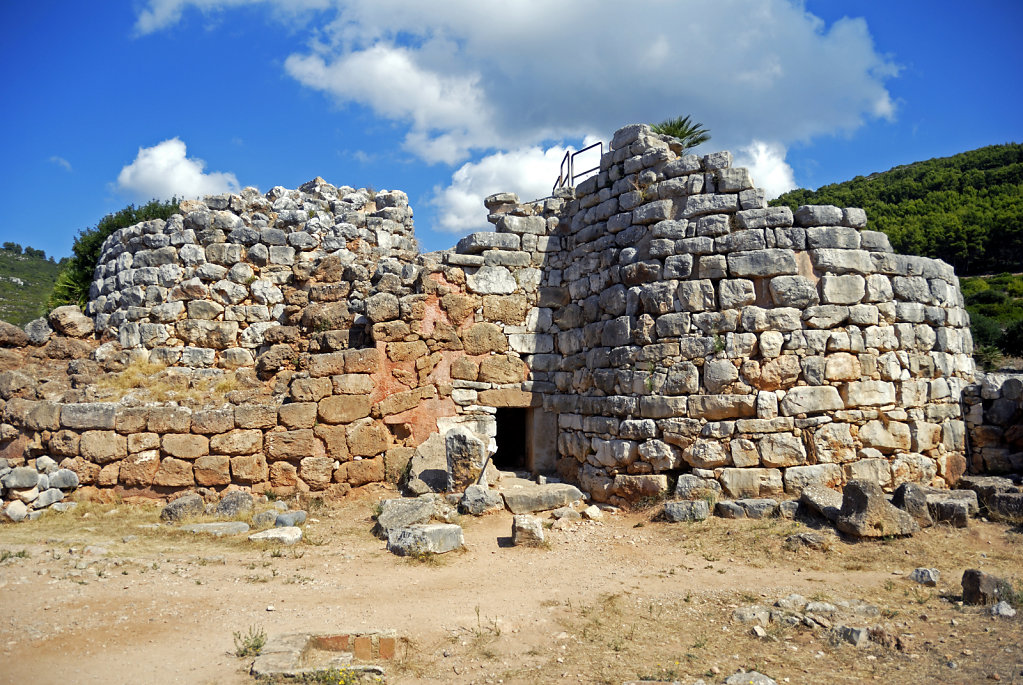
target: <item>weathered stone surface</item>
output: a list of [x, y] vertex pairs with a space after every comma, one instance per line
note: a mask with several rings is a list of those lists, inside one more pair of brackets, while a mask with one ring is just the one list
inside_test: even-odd
[[188, 461], [168, 457], [160, 461], [160, 465], [153, 479], [153, 485], [165, 487], [190, 487], [195, 485], [192, 464]]
[[369, 397], [354, 395], [335, 395], [319, 401], [318, 416], [321, 421], [333, 424], [349, 423], [370, 415], [372, 404]]
[[841, 467], [837, 464], [817, 464], [806, 466], [795, 466], [785, 469], [784, 475], [785, 491], [793, 495], [798, 495], [807, 487], [814, 485], [828, 487], [840, 487], [844, 476]]
[[1011, 585], [1001, 578], [976, 569], [967, 569], [963, 574], [961, 582], [963, 593], [963, 603], [969, 605], [984, 605], [993, 604], [1004, 598], [1011, 589]]
[[208, 487], [226, 485], [231, 482], [230, 461], [229, 456], [213, 455], [198, 457], [193, 464], [193, 474], [197, 485]]
[[462, 426], [456, 426], [445, 433], [445, 450], [447, 463], [448, 481], [448, 489], [452, 491], [464, 491], [466, 487], [479, 481], [487, 455], [486, 445], [474, 435], [471, 430]]
[[513, 518], [512, 535], [512, 544], [515, 546], [523, 545], [532, 546], [542, 545], [544, 542], [544, 535], [542, 522], [539, 518], [528, 515], [515, 515]]
[[708, 501], [701, 499], [695, 500], [687, 500], [668, 502], [664, 504], [664, 515], [665, 519], [671, 522], [697, 522], [706, 520], [710, 514], [710, 505]]
[[105, 464], [118, 459], [123, 459], [127, 454], [127, 442], [125, 437], [113, 431], [90, 430], [83, 433], [81, 438], [79, 451], [82, 457], [97, 464]]
[[465, 513], [477, 516], [489, 511], [503, 509], [504, 501], [499, 492], [491, 490], [484, 485], [472, 484], [465, 488], [464, 494], [459, 501], [459, 510]]
[[399, 556], [415, 556], [427, 554], [439, 554], [461, 549], [464, 545], [462, 529], [456, 524], [418, 524], [392, 531], [388, 537], [387, 550]]
[[253, 542], [268, 543], [275, 543], [289, 546], [299, 543], [303, 536], [303, 532], [301, 528], [293, 526], [291, 527], [276, 527], [250, 535], [248, 539]]
[[909, 514], [921, 528], [930, 527], [934, 523], [927, 504], [927, 492], [917, 483], [903, 483], [893, 492], [892, 504]]
[[186, 434], [168, 434], [162, 438], [162, 451], [166, 455], [180, 459], [194, 460], [201, 456], [209, 455], [209, 439], [202, 435]]
[[205, 505], [201, 496], [194, 493], [188, 493], [178, 498], [171, 502], [162, 509], [160, 515], [161, 520], [173, 522], [182, 520], [182, 519], [201, 515], [205, 509]]
[[838, 410], [845, 407], [838, 389], [832, 386], [800, 386], [789, 390], [779, 404], [779, 408], [782, 414], [788, 416], [803, 414], [814, 414]]
[[92, 334], [94, 330], [94, 321], [89, 317], [84, 315], [77, 305], [67, 305], [56, 308], [49, 313], [48, 320], [50, 326], [61, 335], [77, 338], [85, 337]]
[[216, 454], [229, 455], [233, 456], [251, 454], [262, 450], [263, 444], [263, 432], [257, 429], [239, 429], [212, 436], [209, 440], [209, 450]]
[[895, 535], [909, 535], [918, 531], [919, 527], [910, 515], [890, 504], [877, 484], [867, 481], [851, 481], [844, 486], [842, 507], [835, 525], [840, 530], [856, 537], [883, 537]]
[[234, 481], [244, 484], [260, 483], [266, 481], [269, 475], [269, 471], [266, 459], [262, 454], [238, 456], [231, 458], [231, 474]]
[[822, 516], [833, 523], [837, 520], [841, 510], [843, 499], [842, 493], [827, 487], [819, 485], [811, 485], [804, 488], [800, 494], [800, 502], [806, 505], [808, 509]]
[[60, 422], [62, 427], [77, 430], [113, 430], [115, 426], [115, 418], [117, 405], [110, 403], [72, 403], [63, 405], [60, 410]]
[[519, 514], [550, 510], [569, 505], [574, 501], [582, 499], [582, 493], [579, 489], [572, 485], [561, 483], [550, 483], [545, 485], [534, 485], [518, 487], [501, 492], [507, 507], [513, 514]]
[[1003, 492], [996, 493], [987, 498], [987, 505], [988, 513], [994, 518], [1015, 523], [1023, 522], [1023, 492]]

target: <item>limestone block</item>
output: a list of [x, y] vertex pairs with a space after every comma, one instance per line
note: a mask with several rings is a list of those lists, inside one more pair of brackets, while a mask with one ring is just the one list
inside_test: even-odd
[[94, 321], [89, 317], [84, 315], [77, 305], [67, 305], [58, 307], [52, 310], [48, 317], [49, 324], [58, 334], [75, 338], [81, 338], [91, 335], [94, 330]]
[[736, 418], [752, 417], [756, 415], [756, 395], [693, 395], [688, 398], [688, 415], [695, 418], [702, 418], [713, 421]]
[[876, 483], [882, 487], [887, 488], [891, 483], [892, 477], [890, 464], [886, 459], [878, 458], [863, 458], [844, 464], [845, 480], [864, 480]]
[[250, 484], [268, 481], [269, 471], [265, 457], [261, 454], [255, 454], [253, 455], [231, 457], [231, 473], [233, 481], [244, 484]]
[[731, 309], [753, 304], [756, 300], [756, 295], [753, 282], [745, 279], [722, 280], [719, 285], [719, 303], [721, 309]]
[[266, 429], [275, 427], [277, 424], [277, 408], [273, 406], [250, 404], [246, 404], [235, 407], [235, 424], [237, 428], [244, 429]]
[[804, 488], [814, 485], [833, 488], [841, 486], [843, 479], [842, 467], [833, 463], [805, 466], [793, 466], [784, 470], [784, 486], [787, 493], [798, 496]]
[[398, 318], [400, 313], [400, 307], [398, 298], [393, 294], [385, 292], [381, 292], [373, 295], [366, 300], [366, 315], [372, 322], [379, 322], [390, 321]]
[[168, 487], [193, 487], [196, 483], [193, 473], [193, 468], [190, 462], [172, 458], [166, 458], [161, 461], [158, 469], [153, 479], [153, 485]]
[[838, 389], [832, 386], [802, 386], [791, 388], [782, 399], [779, 406], [781, 413], [786, 416], [792, 416], [800, 414], [814, 414], [838, 410], [845, 407]]
[[730, 456], [720, 441], [715, 439], [710, 440], [704, 439], [697, 439], [683, 454], [684, 461], [695, 468], [710, 469], [730, 464]]
[[281, 405], [278, 411], [279, 424], [289, 429], [311, 428], [316, 424], [318, 411], [318, 404], [315, 402], [294, 402]]
[[832, 205], [801, 205], [793, 214], [794, 219], [796, 226], [841, 226], [843, 218], [843, 213], [841, 209]]
[[209, 439], [202, 435], [188, 434], [167, 434], [162, 437], [162, 450], [164, 454], [181, 459], [193, 460], [209, 453]]
[[345, 395], [327, 397], [319, 402], [318, 416], [320, 420], [330, 424], [350, 423], [358, 419], [369, 416], [372, 404], [370, 398], [366, 396]]
[[289, 431], [272, 431], [264, 435], [265, 452], [271, 461], [291, 459], [295, 460], [310, 456], [324, 456], [323, 445], [311, 429], [300, 429]]
[[852, 273], [867, 274], [874, 272], [873, 264], [870, 258], [870, 253], [863, 250], [852, 250], [823, 248], [809, 251], [812, 263], [818, 271], [840, 274]]
[[379, 422], [367, 418], [359, 420], [348, 427], [346, 433], [348, 448], [351, 455], [357, 457], [373, 457], [384, 452], [388, 446], [390, 434], [385, 425]]
[[703, 374], [704, 386], [708, 393], [714, 394], [721, 393], [738, 380], [739, 375], [738, 370], [732, 361], [727, 360], [713, 360], [705, 363], [703, 369]]
[[89, 461], [99, 464], [104, 464], [127, 456], [127, 445], [125, 436], [120, 435], [113, 431], [91, 430], [82, 433], [79, 449], [81, 456]]
[[862, 446], [876, 449], [885, 454], [890, 454], [899, 450], [909, 450], [911, 446], [911, 433], [908, 425], [898, 422], [888, 422], [887, 426], [882, 421], [872, 420], [859, 428], [857, 437]]
[[[470, 373], [466, 374], [473, 376], [468, 380], [474, 380], [478, 377], [481, 382], [504, 384], [517, 383], [526, 379], [530, 369], [520, 358], [507, 355], [495, 355], [484, 358], [479, 365], [478, 376]], [[454, 376], [454, 366], [453, 364], [452, 376]]]
[[753, 498], [781, 493], [783, 487], [782, 474], [780, 470], [767, 468], [724, 468], [721, 473], [719, 481], [726, 496], [736, 499], [747, 498]]
[[334, 469], [333, 464], [333, 460], [327, 457], [321, 456], [319, 457], [306, 457], [301, 460], [298, 470], [298, 475], [309, 487], [313, 491], [325, 489], [332, 480]]
[[148, 431], [161, 434], [172, 433], [188, 433], [191, 429], [192, 413], [190, 409], [184, 407], [158, 406], [149, 408], [147, 420]]
[[770, 277], [797, 273], [795, 254], [792, 250], [774, 248], [770, 249], [728, 253], [727, 258], [729, 273], [734, 277]]
[[231, 482], [230, 465], [230, 460], [229, 456], [213, 455], [201, 456], [192, 464], [193, 476], [197, 485], [208, 487], [226, 485]]
[[715, 309], [716, 302], [714, 285], [712, 281], [704, 279], [692, 281], [683, 281], [679, 284], [677, 294], [683, 310], [687, 312], [697, 312]]
[[[159, 469], [160, 463], [159, 452], [155, 450], [148, 450], [143, 452], [132, 454], [118, 464], [109, 464], [108, 467], [119, 467], [112, 474], [116, 481], [131, 487], [147, 487], [151, 485]], [[114, 483], [104, 483], [101, 472], [100, 477], [100, 485], [111, 485]]]
[[514, 293], [517, 289], [517, 284], [515, 279], [507, 268], [503, 266], [482, 266], [474, 273], [466, 276], [466, 284], [470, 292], [485, 295], [505, 295]]
[[[358, 487], [370, 483], [383, 481], [385, 476], [383, 456], [370, 459], [364, 459], [347, 462], [335, 472], [335, 480], [348, 483], [353, 487]], [[339, 476], [343, 477], [342, 481]]]
[[823, 302], [827, 304], [849, 305], [858, 303], [864, 298], [866, 291], [866, 282], [863, 276], [856, 274], [837, 275], [825, 274], [821, 280], [821, 290]]
[[472, 325], [461, 333], [462, 343], [467, 355], [480, 355], [492, 352], [505, 352], [508, 348], [508, 340], [500, 326], [491, 323], [483, 322]]
[[823, 463], [841, 463], [849, 461], [855, 458], [855, 446], [848, 423], [828, 423], [814, 431], [813, 443], [818, 462]]
[[844, 384], [841, 388], [841, 394], [846, 408], [854, 408], [866, 406], [881, 406], [895, 404], [896, 395], [894, 383], [883, 381], [867, 380], [865, 381], [854, 381]]
[[778, 433], [765, 436], [758, 441], [758, 445], [761, 456], [761, 460], [764, 465], [770, 467], [787, 467], [800, 465], [806, 463], [806, 450], [800, 438], [788, 433]]
[[112, 403], [73, 403], [62, 405], [60, 409], [60, 425], [64, 428], [79, 430], [110, 430], [115, 428], [115, 417], [117, 405]]

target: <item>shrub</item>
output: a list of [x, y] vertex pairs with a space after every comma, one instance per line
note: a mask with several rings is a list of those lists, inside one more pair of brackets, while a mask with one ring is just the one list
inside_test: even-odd
[[1023, 320], [1017, 320], [1009, 325], [1001, 335], [999, 341], [999, 347], [1005, 354], [1018, 357], [1023, 357]]
[[84, 308], [88, 300], [91, 285], [103, 242], [118, 229], [128, 227], [143, 221], [158, 219], [166, 219], [178, 212], [179, 202], [175, 197], [164, 203], [156, 200], [137, 208], [133, 204], [115, 213], [106, 215], [95, 227], [82, 230], [76, 238], [72, 248], [73, 255], [64, 264], [47, 304], [50, 309], [63, 305], [74, 304]]

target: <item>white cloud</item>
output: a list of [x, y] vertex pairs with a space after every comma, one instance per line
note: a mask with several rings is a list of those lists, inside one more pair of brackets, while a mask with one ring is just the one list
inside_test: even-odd
[[186, 157], [186, 144], [176, 137], [148, 148], [140, 147], [136, 159], [121, 169], [117, 179], [117, 189], [138, 200], [181, 198], [193, 198], [205, 195], [238, 191], [239, 182], [233, 173], [219, 172], [204, 173], [205, 163], [202, 159]]
[[332, 4], [332, 0], [150, 0], [138, 14], [134, 30], [137, 35], [146, 35], [173, 25], [181, 21], [184, 11], [191, 6], [201, 11], [206, 15], [234, 7], [253, 4], [261, 4], [270, 7], [278, 18], [283, 19], [295, 18], [307, 11], [327, 8]]
[[49, 159], [50, 162], [55, 164], [59, 166], [69, 172], [73, 171], [71, 163], [62, 157], [58, 156], [51, 156]]
[[[486, 196], [501, 192], [515, 192], [524, 201], [550, 196], [554, 180], [558, 177], [560, 164], [566, 152], [566, 147], [556, 146], [550, 148], [530, 147], [492, 154], [478, 161], [464, 164], [453, 174], [451, 184], [445, 188], [436, 187], [431, 204], [438, 208], [438, 228], [444, 232], [463, 233], [475, 230], [487, 230], [493, 228], [487, 221], [483, 200]], [[578, 158], [578, 168], [588, 167], [599, 159], [596, 149], [592, 155], [585, 153]], [[584, 146], [594, 141], [586, 140]]]
[[[333, 0], [330, 11], [314, 15], [331, 19], [311, 32], [307, 48], [297, 49], [285, 60], [287, 72], [303, 84], [333, 97], [338, 102], [366, 105], [382, 117], [407, 124], [406, 148], [428, 162], [456, 163], [477, 154], [547, 144], [598, 131], [604, 138], [621, 125], [689, 113], [711, 131], [716, 149], [737, 148], [755, 140], [774, 140], [786, 145], [820, 136], [854, 131], [870, 119], [894, 117], [896, 109], [884, 83], [898, 72], [891, 60], [877, 52], [865, 21], [846, 17], [829, 26], [806, 10], [802, 0], [695, 0], [667, 3], [657, 0], [639, 0], [626, 7], [611, 0], [514, 0], [499, 7], [473, 0], [447, 0], [442, 3], [411, 3], [406, 0]], [[300, 18], [304, 9], [323, 9], [326, 0], [151, 0], [139, 16], [139, 29], [152, 30], [177, 22], [189, 4], [207, 12], [249, 2]], [[633, 19], [648, 17], [637, 29]]]
[[764, 189], [768, 200], [773, 199], [784, 193], [797, 188], [792, 167], [785, 160], [787, 152], [786, 148], [780, 144], [754, 140], [751, 144], [738, 149], [734, 158], [734, 166], [748, 168], [756, 187]]

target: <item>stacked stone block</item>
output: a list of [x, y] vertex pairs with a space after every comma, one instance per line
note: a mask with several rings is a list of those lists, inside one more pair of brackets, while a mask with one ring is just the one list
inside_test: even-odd
[[970, 472], [977, 474], [1023, 473], [1023, 373], [987, 373], [977, 375], [977, 383], [965, 388], [962, 395], [966, 413], [966, 421], [969, 431]]
[[549, 456], [532, 464], [578, 483], [596, 499], [624, 502], [662, 494], [680, 474], [735, 498], [797, 493], [809, 484], [838, 486], [853, 478], [874, 480], [889, 489], [907, 481], [952, 485], [963, 471], [965, 430], [959, 398], [972, 377], [972, 343], [956, 276], [944, 262], [893, 254], [885, 235], [867, 229], [864, 211], [825, 206], [769, 208], [745, 169], [732, 168], [729, 152], [696, 157], [640, 125], [618, 130], [596, 176], [550, 198], [521, 204], [513, 194], [492, 195], [486, 202], [495, 231], [468, 235], [452, 250], [418, 255], [405, 194], [337, 188], [318, 178], [296, 190], [253, 191], [184, 203], [180, 215], [120, 230], [105, 242], [89, 308], [102, 341], [95, 358], [143, 358], [178, 367], [193, 378], [236, 373], [265, 386], [265, 395], [241, 395], [218, 405], [55, 402], [18, 389], [5, 397], [2, 455], [17, 465], [50, 455], [87, 484], [157, 494], [190, 487], [321, 490], [402, 478], [410, 462], [444, 448], [436, 436], [462, 424], [489, 444], [496, 435], [495, 412], [502, 407], [532, 408], [533, 432], [547, 437]]
[[638, 494], [665, 490], [668, 474], [686, 471], [718, 482], [732, 498], [797, 492], [810, 483], [839, 485], [847, 479], [869, 477], [890, 488], [908, 480], [939, 484], [955, 482], [963, 470], [963, 424], [957, 397], [973, 372], [968, 321], [952, 268], [940, 261], [893, 254], [884, 234], [867, 230], [863, 210], [821, 206], [768, 208], [746, 170], [732, 168], [730, 154], [683, 155], [641, 125], [618, 130], [598, 175], [579, 185], [559, 224], [562, 249], [547, 269], [548, 286], [561, 290], [566, 305], [554, 316], [556, 346], [562, 362], [553, 377], [558, 391], [544, 401], [559, 417], [560, 468], [598, 499], [633, 498]]

